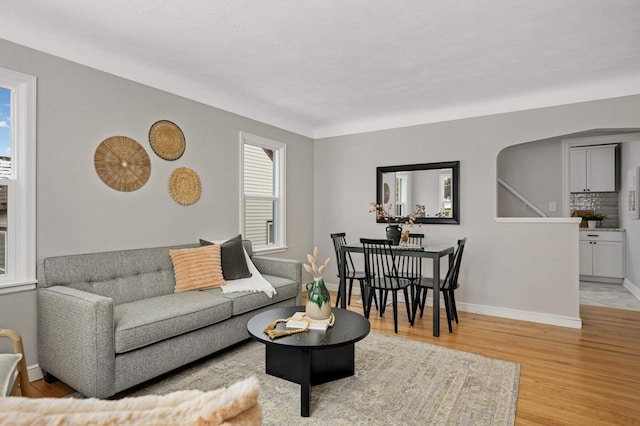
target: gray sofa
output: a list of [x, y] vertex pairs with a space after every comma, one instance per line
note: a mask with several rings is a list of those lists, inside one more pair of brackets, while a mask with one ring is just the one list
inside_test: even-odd
[[175, 280], [169, 249], [195, 247], [199, 245], [139, 249], [46, 258], [38, 262], [38, 317], [39, 365], [47, 377], [54, 376], [88, 397], [104, 398], [249, 338], [246, 328], [247, 321], [257, 313], [273, 307], [301, 305], [301, 262], [252, 255], [250, 242], [244, 241], [245, 248], [259, 271], [278, 291], [271, 299], [261, 292], [222, 293], [220, 288], [174, 293]]

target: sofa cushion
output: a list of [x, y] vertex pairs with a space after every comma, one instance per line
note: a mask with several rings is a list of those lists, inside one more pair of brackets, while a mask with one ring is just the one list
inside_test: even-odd
[[[221, 251], [221, 258], [223, 275], [225, 280], [233, 280], [252, 277], [252, 275], [245, 259], [242, 236], [238, 235], [224, 242], [220, 243]], [[200, 243], [202, 246], [213, 245], [217, 243], [206, 240], [200, 239]]]
[[223, 286], [225, 282], [222, 271], [221, 256], [221, 247], [217, 245], [210, 245], [201, 247], [185, 249], [171, 250], [169, 253], [173, 264], [175, 275], [175, 293], [193, 290], [218, 287]]
[[243, 247], [242, 236], [239, 235], [221, 244], [221, 257], [223, 270], [223, 274], [227, 280], [232, 280], [251, 277], [252, 275], [247, 265], [245, 258], [245, 253]]
[[116, 305], [173, 293], [175, 285], [173, 268], [169, 252], [170, 248], [198, 247], [193, 245], [137, 249], [108, 252], [61, 256], [44, 259], [39, 262], [38, 281], [39, 288], [61, 285], [111, 298]]
[[222, 321], [232, 316], [232, 305], [231, 301], [221, 296], [220, 290], [216, 288], [217, 292], [197, 291], [170, 294], [114, 306], [115, 349], [116, 353], [122, 353], [130, 351], [188, 332]]
[[[299, 292], [299, 284], [292, 280], [285, 278], [268, 275], [261, 275], [276, 289], [277, 293], [270, 298], [264, 292], [250, 292], [224, 293], [220, 296], [233, 301], [233, 306], [232, 315], [239, 315], [265, 306], [296, 297]], [[207, 293], [213, 290], [205, 290]]]

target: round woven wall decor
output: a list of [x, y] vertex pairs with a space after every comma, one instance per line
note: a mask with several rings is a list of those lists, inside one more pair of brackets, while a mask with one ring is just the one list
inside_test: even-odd
[[127, 192], [135, 191], [143, 186], [149, 178], [151, 169], [149, 156], [143, 147], [134, 140], [125, 136], [113, 136], [104, 140], [97, 148], [94, 154], [94, 166], [97, 173], [101, 180], [107, 185], [115, 190]]
[[176, 160], [182, 156], [185, 150], [186, 144], [184, 134], [178, 126], [172, 122], [167, 120], [160, 120], [152, 125], [149, 132], [149, 138], [150, 144], [153, 150], [160, 158], [171, 161]]
[[169, 193], [174, 200], [180, 204], [185, 205], [189, 205], [195, 203], [200, 198], [201, 192], [201, 187], [200, 180], [196, 172], [191, 169], [185, 167], [181, 167], [174, 170], [169, 179]]

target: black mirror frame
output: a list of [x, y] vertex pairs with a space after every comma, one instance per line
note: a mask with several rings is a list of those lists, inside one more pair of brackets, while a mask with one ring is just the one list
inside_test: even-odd
[[[451, 218], [440, 218], [432, 217], [416, 218], [414, 223], [427, 224], [460, 224], [459, 216], [460, 212], [459, 197], [459, 185], [460, 161], [452, 161], [450, 162], [427, 163], [419, 164], [391, 166], [377, 167], [376, 188], [376, 204], [382, 204], [382, 177], [384, 173], [425, 170], [444, 169], [451, 168], [453, 181], [452, 184], [452, 197], [453, 205]], [[387, 223], [387, 220], [383, 218], [377, 218], [377, 223]]]

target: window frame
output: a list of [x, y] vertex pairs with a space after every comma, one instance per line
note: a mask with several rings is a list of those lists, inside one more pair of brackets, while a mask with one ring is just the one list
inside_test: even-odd
[[0, 67], [0, 86], [11, 91], [11, 150], [12, 172], [10, 179], [0, 179], [0, 185], [8, 185], [7, 229], [10, 230], [6, 249], [7, 255], [6, 264], [7, 272], [0, 277], [0, 294], [10, 293], [35, 289], [36, 279], [36, 131], [37, 81], [36, 77]]
[[452, 179], [452, 175], [448, 173], [439, 173], [438, 177], [439, 191], [439, 212], [444, 212], [447, 210], [451, 211], [452, 205], [451, 188], [450, 184], [449, 197], [446, 197], [446, 181]]
[[394, 214], [397, 216], [403, 216], [408, 214], [408, 174], [400, 172], [401, 173], [396, 173], [395, 182], [396, 191], [395, 204], [395, 210]]
[[[283, 251], [287, 249], [286, 234], [286, 144], [282, 142], [244, 132], [239, 132], [240, 157], [240, 190], [240, 232], [244, 238], [245, 232], [245, 204], [247, 196], [253, 199], [271, 199], [276, 201], [276, 207], [274, 213], [274, 222], [271, 226], [275, 226], [275, 243], [266, 247], [253, 247], [254, 252], [259, 253], [273, 253]], [[274, 153], [274, 195], [270, 197], [258, 194], [254, 195], [244, 193], [244, 145], [246, 144], [272, 150]]]

